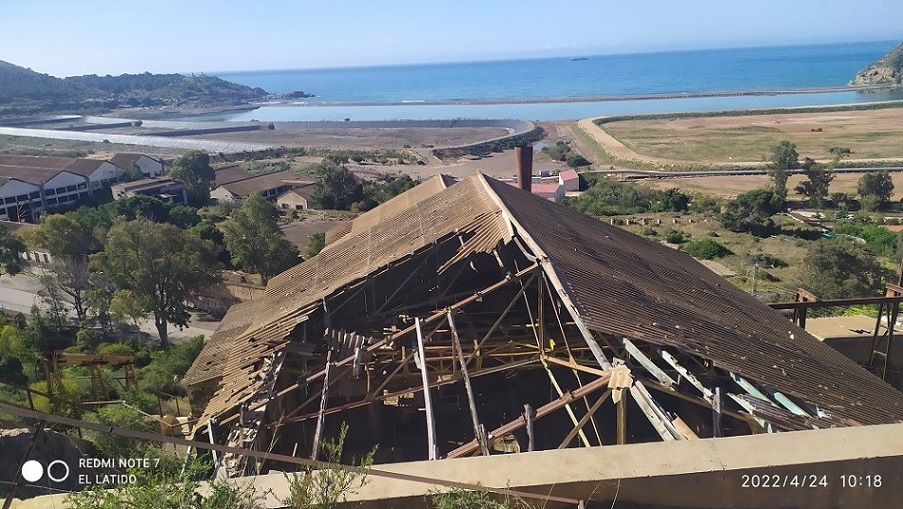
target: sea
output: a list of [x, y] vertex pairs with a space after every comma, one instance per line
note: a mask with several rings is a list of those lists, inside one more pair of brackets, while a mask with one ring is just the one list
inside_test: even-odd
[[606, 55], [574, 55], [570, 57], [493, 61], [314, 69], [207, 73], [235, 82], [264, 89], [277, 95], [300, 90], [317, 97], [264, 106], [251, 111], [233, 112], [201, 117], [206, 120], [248, 121], [280, 121], [353, 120], [362, 121], [473, 118], [515, 118], [533, 120], [575, 119], [601, 115], [842, 104], [903, 99], [901, 90], [873, 92], [849, 91], [704, 97], [635, 98], [652, 94], [686, 95], [731, 92], [804, 90], [814, 88], [845, 87], [857, 72], [893, 48], [900, 41], [873, 41], [867, 42]]

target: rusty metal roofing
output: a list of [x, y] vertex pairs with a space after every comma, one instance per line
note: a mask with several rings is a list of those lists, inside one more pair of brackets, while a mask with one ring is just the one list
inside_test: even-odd
[[199, 354], [181, 381], [186, 385], [196, 385], [222, 376], [222, 370], [237, 337], [241, 335], [248, 327], [256, 315], [258, 301], [251, 301], [231, 306], [216, 330], [207, 341]]
[[488, 251], [515, 235], [539, 258], [558, 292], [573, 304], [576, 316], [589, 330], [673, 348], [707, 359], [716, 366], [809, 402], [830, 414], [831, 422], [870, 424], [903, 421], [903, 395], [790, 322], [785, 317], [719, 277], [687, 255], [479, 174], [433, 193], [424, 193], [426, 183], [408, 192], [421, 199], [403, 195], [376, 210], [317, 256], [271, 279], [252, 326], [236, 340], [223, 369], [224, 376], [219, 392], [213, 397], [202, 420], [231, 410], [254, 395], [259, 386], [258, 363], [282, 350], [289, 332], [322, 304], [322, 299], [390, 264], [418, 254], [434, 242], [463, 230], [472, 233], [451, 260], [442, 260], [443, 268], [475, 251]]
[[256, 175], [246, 178], [226, 183], [219, 186], [238, 196], [248, 196], [255, 193], [261, 193], [286, 186], [292, 181], [297, 181], [297, 175], [290, 171], [279, 171], [275, 172]]
[[391, 199], [377, 207], [362, 214], [349, 223], [338, 225], [334, 228], [326, 232], [326, 243], [330, 244], [349, 233], [355, 233], [369, 229], [374, 225], [390, 217], [451, 186], [455, 181], [452, 177], [445, 175], [438, 175]]
[[[228, 359], [224, 364], [220, 389], [210, 401], [202, 421], [230, 409], [252, 397], [258, 387], [256, 366], [260, 360], [277, 353], [285, 346], [286, 336], [314, 310], [320, 306], [322, 299], [398, 260], [414, 255], [439, 240], [461, 232], [473, 234], [445, 264], [477, 251], [491, 251], [501, 241], [510, 239], [510, 229], [493, 197], [486, 191], [480, 179], [469, 179], [453, 186], [454, 192], [439, 192], [414, 200], [409, 197], [389, 205], [395, 214], [380, 213], [381, 221], [371, 221], [365, 230], [360, 224], [354, 232], [347, 234], [312, 258], [286, 271], [270, 280], [264, 297], [259, 298], [256, 318], [247, 331], [235, 340]], [[407, 192], [412, 192], [426, 184], [422, 184]]]
[[864, 424], [888, 423], [903, 420], [903, 395], [846, 357], [822, 343], [778, 313], [707, 269], [688, 255], [486, 177], [486, 184], [502, 201], [517, 229], [539, 253], [548, 257], [546, 265], [554, 271], [564, 288], [576, 303], [580, 317], [590, 330], [676, 348], [712, 361], [715, 365], [815, 404], [837, 417]]

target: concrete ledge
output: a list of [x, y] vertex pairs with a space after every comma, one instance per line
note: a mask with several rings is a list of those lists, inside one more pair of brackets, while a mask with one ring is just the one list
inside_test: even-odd
[[[590, 500], [589, 506], [610, 507], [613, 501], [618, 508], [635, 507], [785, 509], [869, 509], [898, 507], [903, 490], [903, 424], [845, 428], [691, 441], [651, 443], [538, 452], [509, 455], [378, 465], [374, 469], [539, 493]], [[423, 507], [423, 498], [431, 493], [443, 491], [443, 487], [373, 477], [367, 485], [348, 497], [349, 502], [364, 502], [366, 507]], [[272, 489], [275, 496], [268, 500], [269, 507], [280, 507], [276, 500], [284, 496], [287, 488], [281, 473], [251, 478], [260, 490]], [[845, 486], [841, 476], [853, 476], [856, 486]], [[880, 474], [880, 487], [874, 486], [876, 478]]]

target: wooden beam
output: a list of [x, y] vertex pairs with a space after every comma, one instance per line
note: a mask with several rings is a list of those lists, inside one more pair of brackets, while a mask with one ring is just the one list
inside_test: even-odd
[[[559, 446], [558, 449], [562, 449], [568, 446], [577, 434], [593, 416], [596, 412], [610, 395], [612, 389], [608, 389], [588, 410], [586, 414], [582, 417], [575, 427], [571, 430]], [[622, 398], [621, 402], [625, 401]]]
[[[578, 389], [566, 393], [557, 399], [537, 409], [533, 420], [539, 420], [570, 403], [607, 386], [610, 375], [606, 374], [606, 376], [598, 378]], [[515, 419], [495, 429], [488, 434], [490, 446], [494, 440], [523, 428], [527, 425], [523, 415]], [[460, 446], [449, 453], [446, 457], [451, 458], [466, 456], [477, 450], [479, 446], [475, 440]]]
[[[546, 372], [549, 377], [554, 389], [561, 398], [564, 394], [560, 386], [554, 376], [545, 360], [541, 358], [544, 367]], [[574, 425], [577, 426], [578, 420], [570, 404], [566, 402], [565, 408]], [[591, 446], [584, 432], [580, 429], [578, 433], [582, 443], [587, 447], [591, 447]]]
[[464, 380], [475, 437], [480, 444], [481, 451], [484, 456], [489, 456], [489, 450], [485, 440], [481, 433], [481, 429], [473, 390], [467, 367], [467, 363], [464, 357], [459, 335], [453, 317], [453, 313], [450, 309], [447, 313], [447, 319], [451, 333], [454, 347], [461, 367], [461, 375]]
[[[446, 309], [457, 310], [481, 299], [485, 296], [537, 270], [538, 265], [533, 265], [522, 270], [512, 276], [508, 277], [449, 306]], [[304, 380], [279, 391], [271, 397], [253, 404], [248, 410], [253, 411], [266, 405], [269, 400], [281, 397], [295, 390], [312, 381], [319, 379], [326, 373], [324, 369], [307, 376]], [[368, 346], [365, 351], [365, 355], [375, 352], [396, 340], [414, 331], [416, 326], [412, 325]], [[431, 323], [445, 317], [445, 310], [434, 313], [422, 321], [425, 323]], [[336, 362], [336, 367], [344, 366], [353, 362], [354, 358], [353, 354]], [[237, 413], [219, 420], [220, 424], [225, 424], [239, 418]]]
[[426, 413], [426, 419], [428, 442], [428, 452], [430, 461], [438, 459], [438, 450], [435, 425], [435, 416], [433, 410], [428, 377], [423, 335], [422, 331], [421, 320], [418, 316], [415, 320], [416, 331], [418, 343], [418, 352], [420, 360], [420, 367], [423, 389], [424, 402]]
[[526, 423], [526, 430], [528, 437], [528, 452], [533, 452], [535, 449], [534, 420], [535, 416], [535, 412], [531, 405], [525, 403], [524, 407], [524, 411], [523, 415]]

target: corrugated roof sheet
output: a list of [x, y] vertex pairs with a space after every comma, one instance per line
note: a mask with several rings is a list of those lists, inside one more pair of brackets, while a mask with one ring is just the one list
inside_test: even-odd
[[326, 232], [326, 245], [333, 243], [348, 233], [354, 233], [366, 230], [387, 217], [391, 217], [400, 211], [413, 205], [447, 188], [456, 182], [453, 178], [447, 175], [438, 175], [391, 199], [377, 207], [360, 215], [352, 221], [338, 226]]
[[430, 195], [422, 185], [380, 207], [347, 233], [317, 256], [272, 279], [252, 326], [236, 340], [223, 371], [223, 382], [202, 420], [233, 409], [256, 392], [254, 363], [281, 350], [287, 334], [321, 304], [321, 299], [391, 263], [413, 255], [440, 238], [462, 230], [475, 233], [455, 256], [458, 260], [473, 250], [489, 250], [515, 233], [543, 261], [544, 267], [576, 306], [579, 319], [592, 331], [674, 348], [708, 359], [715, 365], [818, 406], [832, 415], [831, 422], [871, 424], [903, 421], [903, 395], [801, 329], [776, 312], [705, 268], [687, 255], [479, 174]]
[[199, 354], [181, 381], [186, 385], [195, 385], [210, 380], [221, 377], [224, 366], [236, 338], [246, 330], [256, 315], [258, 301], [252, 301], [232, 305], [216, 330], [207, 341]]
[[822, 343], [775, 311], [707, 269], [688, 255], [488, 178], [487, 185], [500, 197], [516, 223], [519, 232], [528, 236], [549, 257], [549, 263], [579, 307], [581, 318], [591, 330], [677, 348], [710, 360], [718, 367], [734, 372], [815, 404], [835, 415], [864, 424], [876, 424], [903, 420], [903, 395], [846, 357]]
[[[281, 350], [290, 331], [320, 305], [323, 298], [380, 269], [430, 246], [438, 240], [458, 232], [470, 232], [474, 234], [458, 251], [455, 257], [480, 250], [490, 250], [509, 235], [509, 229], [494, 198], [486, 192], [480, 180], [470, 179], [454, 186], [455, 193], [435, 193], [412, 204], [391, 207], [395, 214], [383, 213], [364, 230], [359, 224], [356, 233], [350, 233], [325, 248], [320, 254], [286, 271], [270, 280], [264, 297], [260, 300], [256, 319], [246, 332], [237, 338], [223, 369], [224, 376], [219, 390], [210, 401], [202, 421], [233, 408], [252, 396], [259, 384], [255, 379], [255, 363]], [[412, 192], [426, 184], [422, 184], [407, 192]]]
[[227, 183], [221, 186], [236, 195], [244, 197], [256, 193], [267, 191], [288, 185], [285, 181], [293, 181], [297, 180], [297, 175], [289, 171], [280, 171], [271, 173], [259, 175]]

